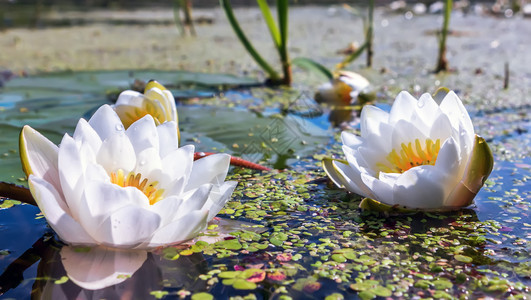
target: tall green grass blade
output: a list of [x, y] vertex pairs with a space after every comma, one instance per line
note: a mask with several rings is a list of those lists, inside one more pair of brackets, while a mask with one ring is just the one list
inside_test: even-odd
[[444, 15], [443, 24], [439, 41], [439, 50], [436, 72], [444, 71], [448, 71], [448, 63], [446, 57], [446, 42], [448, 33], [448, 29], [453, 5], [453, 0], [446, 0], [445, 7]]
[[287, 49], [288, 37], [288, 18], [289, 0], [277, 0], [278, 22], [279, 23], [280, 37], [279, 54], [281, 59], [282, 67], [284, 78], [284, 83], [291, 84], [291, 65]]
[[372, 67], [373, 46], [374, 36], [374, 30], [373, 32], [374, 22], [373, 18], [374, 12], [374, 0], [370, 0], [369, 3], [368, 22], [366, 38], [367, 48], [367, 67]]
[[273, 17], [270, 10], [269, 5], [268, 5], [266, 0], [257, 0], [257, 2], [260, 8], [265, 21], [268, 27], [272, 37], [275, 43], [277, 48], [279, 48], [281, 43], [281, 38], [279, 30]]
[[278, 17], [280, 33], [280, 37], [281, 41], [280, 46], [282, 53], [280, 54], [282, 59], [282, 57], [286, 57], [287, 59], [287, 51], [288, 29], [288, 4], [289, 4], [288, 0], [277, 0]]
[[332, 72], [322, 65], [318, 63], [311, 59], [303, 57], [297, 57], [290, 62], [294, 65], [305, 69], [322, 75], [326, 77], [327, 79], [332, 80], [333, 76]]
[[181, 35], [184, 35], [184, 28], [183, 23], [180, 16], [181, 5], [181, 1], [183, 0], [174, 0], [173, 3], [173, 8], [174, 20], [177, 27]]
[[248, 52], [258, 64], [268, 75], [272, 80], [277, 80], [280, 78], [276, 71], [266, 62], [254, 48], [243, 32], [237, 20], [234, 15], [231, 5], [230, 0], [220, 0], [220, 3], [226, 14], [230, 24], [240, 41], [244, 46]]
[[363, 52], [366, 49], [368, 45], [367, 40], [361, 47], [347, 57], [340, 63], [336, 66], [337, 71], [338, 70], [342, 69], [347, 65], [358, 58]]

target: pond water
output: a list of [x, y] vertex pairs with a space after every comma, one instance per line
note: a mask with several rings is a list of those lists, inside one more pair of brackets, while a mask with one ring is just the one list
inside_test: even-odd
[[[205, 97], [179, 102], [178, 110], [185, 143], [194, 143], [199, 151], [225, 151], [270, 165], [280, 164], [291, 168], [282, 172], [259, 172], [234, 168], [231, 177], [241, 182], [232, 198], [220, 215], [221, 219], [247, 222], [230, 228], [236, 238], [209, 244], [200, 242], [189, 248], [170, 248], [138, 256], [138, 269], [126, 280], [111, 287], [94, 291], [80, 288], [73, 278], [72, 261], [84, 267], [94, 262], [111, 264], [122, 258], [107, 254], [77, 252], [58, 243], [36, 207], [3, 199], [0, 213], [1, 269], [0, 284], [3, 297], [16, 299], [58, 297], [118, 298], [133, 293], [133, 298], [160, 297], [176, 298], [189, 295], [206, 298], [205, 292], [221, 298], [238, 295], [253, 298], [281, 298], [283, 294], [296, 298], [319, 298], [330, 295], [363, 298], [413, 295], [439, 297], [452, 297], [458, 295], [502, 297], [529, 294], [531, 228], [529, 187], [527, 183], [531, 166], [529, 156], [515, 154], [522, 145], [529, 146], [529, 120], [512, 116], [523, 112], [517, 108], [475, 112], [473, 118], [476, 124], [504, 123], [505, 129], [497, 128], [491, 134], [490, 143], [496, 154], [496, 165], [487, 185], [478, 195], [474, 206], [457, 212], [441, 213], [425, 213], [385, 216], [358, 211], [359, 197], [330, 187], [318, 163], [322, 155], [340, 155], [339, 144], [333, 137], [339, 133], [328, 124], [329, 112], [313, 103], [307, 93], [261, 88], [240, 89], [221, 93], [208, 86], [254, 84], [251, 80], [219, 75], [178, 74], [169, 72], [82, 72], [74, 74], [51, 74], [9, 81], [0, 93], [2, 137], [1, 149], [2, 181], [25, 184], [18, 157], [17, 138], [22, 124], [30, 124], [57, 143], [64, 132], [72, 132], [77, 119], [82, 116], [89, 117], [94, 108], [115, 98], [116, 91], [129, 88], [135, 78], [157, 78], [171, 87], [176, 95]], [[280, 103], [292, 109], [278, 110], [278, 98], [286, 99]], [[278, 140], [271, 143], [271, 131]], [[379, 106], [388, 110], [387, 103]]]
[[[459, 65], [459, 72], [436, 76], [428, 72], [428, 58], [418, 58], [419, 53], [432, 51], [407, 40], [382, 38], [379, 48], [386, 71], [362, 70], [375, 87], [377, 105], [386, 110], [399, 90], [406, 89], [416, 94], [445, 86], [456, 89], [470, 113], [477, 132], [488, 140], [495, 157], [494, 171], [471, 207], [454, 212], [442, 212], [384, 215], [359, 211], [360, 197], [335, 188], [328, 182], [319, 164], [323, 156], [342, 157], [338, 130], [330, 125], [331, 111], [314, 103], [311, 84], [305, 82], [293, 89], [272, 89], [259, 86], [255, 80], [224, 75], [179, 72], [133, 71], [54, 73], [8, 80], [0, 91], [0, 180], [26, 185], [18, 156], [18, 135], [22, 125], [29, 124], [57, 143], [65, 132], [71, 133], [80, 116], [88, 118], [95, 108], [116, 98], [117, 93], [132, 86], [135, 80], [156, 79], [169, 87], [178, 99], [178, 109], [184, 144], [193, 143], [198, 151], [231, 153], [284, 171], [261, 172], [237, 168], [231, 169], [229, 178], [240, 182], [232, 198], [205, 234], [215, 240], [199, 241], [189, 247], [171, 247], [153, 252], [109, 252], [104, 249], [73, 249], [60, 244], [36, 207], [3, 198], [0, 203], [0, 297], [8, 299], [74, 299], [164, 298], [221, 299], [238, 296], [242, 299], [333, 299], [414, 298], [523, 298], [531, 296], [531, 190], [528, 182], [531, 174], [531, 122], [528, 115], [530, 74], [523, 54], [530, 41], [520, 39], [529, 31], [529, 23], [473, 18], [456, 22], [467, 23], [477, 37], [454, 42], [453, 64]], [[486, 29], [495, 31], [513, 30], [497, 39], [506, 50], [501, 60], [510, 60], [513, 75], [509, 90], [501, 90], [499, 61], [488, 59], [494, 49], [481, 50], [494, 39], [482, 34]], [[117, 284], [101, 289], [83, 289], [84, 283], [114, 276]], [[388, 21], [416, 31], [415, 25], [398, 17], [387, 16]], [[132, 268], [117, 275], [112, 267], [126, 260]], [[424, 27], [430, 20], [420, 18], [416, 27]], [[354, 118], [348, 127], [355, 132], [359, 127]], [[234, 238], [215, 239], [216, 235], [228, 233]], [[479, 67], [484, 73], [477, 75], [475, 69]]]

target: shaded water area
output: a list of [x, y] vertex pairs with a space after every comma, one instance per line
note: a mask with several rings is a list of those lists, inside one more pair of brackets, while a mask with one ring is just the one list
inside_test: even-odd
[[[454, 73], [435, 75], [430, 72], [435, 55], [433, 43], [407, 37], [421, 34], [432, 22], [428, 16], [407, 20], [401, 15], [387, 15], [387, 23], [408, 31], [408, 36], [389, 27], [390, 33], [377, 35], [378, 67], [373, 70], [356, 68], [371, 81], [376, 97], [375, 104], [387, 111], [399, 90], [407, 90], [418, 96], [422, 92], [434, 92], [440, 85], [455, 89], [469, 110], [476, 132], [486, 138], [494, 152], [495, 167], [487, 183], [475, 199], [475, 204], [459, 211], [384, 215], [359, 211], [360, 196], [332, 187], [319, 165], [323, 156], [341, 157], [340, 130], [331, 126], [330, 119], [343, 115], [313, 101], [316, 79], [301, 71], [295, 73], [297, 85], [291, 89], [273, 89], [261, 86], [253, 79], [228, 75], [167, 71], [60, 72], [10, 79], [0, 90], [0, 180], [25, 185], [18, 157], [18, 135], [22, 125], [29, 124], [58, 144], [65, 131], [71, 134], [79, 117], [88, 118], [95, 108], [116, 98], [117, 93], [134, 85], [136, 79], [145, 81], [154, 78], [168, 86], [177, 98], [182, 141], [196, 145], [196, 151], [226, 152], [284, 170], [264, 172], [235, 168], [230, 170], [229, 179], [239, 181], [239, 185], [217, 221], [203, 235], [214, 237], [220, 232], [231, 232], [232, 238], [158, 250], [151, 253], [108, 253], [62, 246], [36, 208], [4, 198], [0, 205], [0, 292], [4, 298], [107, 298], [165, 298], [222, 299], [239, 296], [249, 299], [282, 299], [287, 296], [297, 299], [327, 299], [418, 298], [523, 298], [531, 295], [531, 198], [529, 184], [531, 168], [531, 125], [529, 117], [531, 76], [528, 56], [524, 55], [531, 41], [521, 39], [530, 33], [529, 20], [499, 20], [482, 16], [458, 17], [456, 22], [468, 35], [466, 39], [451, 38], [450, 64], [458, 69]], [[133, 261], [134, 271], [120, 275], [114, 286], [93, 290], [83, 289], [77, 284], [113, 274], [112, 265], [121, 260]], [[510, 89], [502, 90], [502, 68], [505, 61], [511, 64]], [[357, 119], [349, 114], [342, 127], [354, 132], [359, 130]], [[312, 50], [302, 49], [303, 55]]]

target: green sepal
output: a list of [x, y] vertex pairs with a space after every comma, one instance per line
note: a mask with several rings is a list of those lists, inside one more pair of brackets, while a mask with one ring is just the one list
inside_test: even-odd
[[387, 212], [408, 213], [414, 213], [418, 211], [419, 210], [403, 208], [397, 205], [393, 206], [386, 204], [370, 198], [365, 198], [360, 202], [359, 207], [360, 209], [365, 211], [384, 212], [389, 213]]
[[473, 193], [477, 193], [481, 188], [487, 179], [493, 169], [494, 161], [493, 155], [487, 142], [483, 138], [478, 135], [475, 135], [474, 145], [472, 151], [465, 173], [463, 177], [463, 184]]
[[26, 177], [30, 177], [28, 176], [33, 173], [31, 169], [31, 167], [29, 163], [28, 154], [24, 133], [25, 130], [29, 130], [31, 128], [27, 125], [25, 126], [24, 126], [19, 135], [19, 153], [22, 166], [22, 169], [26, 176]]
[[442, 101], [451, 90], [445, 87], [439, 87], [432, 95], [433, 98], [439, 105]]
[[344, 160], [335, 159], [327, 157], [325, 157], [322, 161], [322, 165], [325, 172], [328, 176], [337, 186], [341, 188], [345, 188], [346, 184], [345, 185], [346, 180], [343, 176], [337, 169], [333, 163], [335, 161], [348, 165], [348, 161]]

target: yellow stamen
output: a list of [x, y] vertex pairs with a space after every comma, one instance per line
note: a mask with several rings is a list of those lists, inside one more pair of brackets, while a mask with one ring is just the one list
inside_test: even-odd
[[119, 169], [115, 172], [111, 172], [110, 176], [111, 182], [118, 185], [122, 187], [134, 187], [141, 191], [141, 192], [145, 194], [149, 201], [149, 204], [152, 205], [163, 199], [164, 189], [157, 188], [158, 182], [156, 181], [148, 183], [147, 177], [142, 180], [142, 176], [140, 173], [134, 174], [136, 173], [131, 172], [125, 176], [123, 169]]
[[376, 166], [381, 172], [392, 173], [402, 173], [414, 167], [424, 165], [435, 165], [438, 153], [440, 149], [440, 139], [438, 139], [434, 142], [430, 139], [426, 139], [424, 148], [419, 139], [415, 139], [413, 147], [413, 143], [402, 143], [399, 150], [393, 149], [386, 157], [387, 162], [383, 163], [377, 163]]

